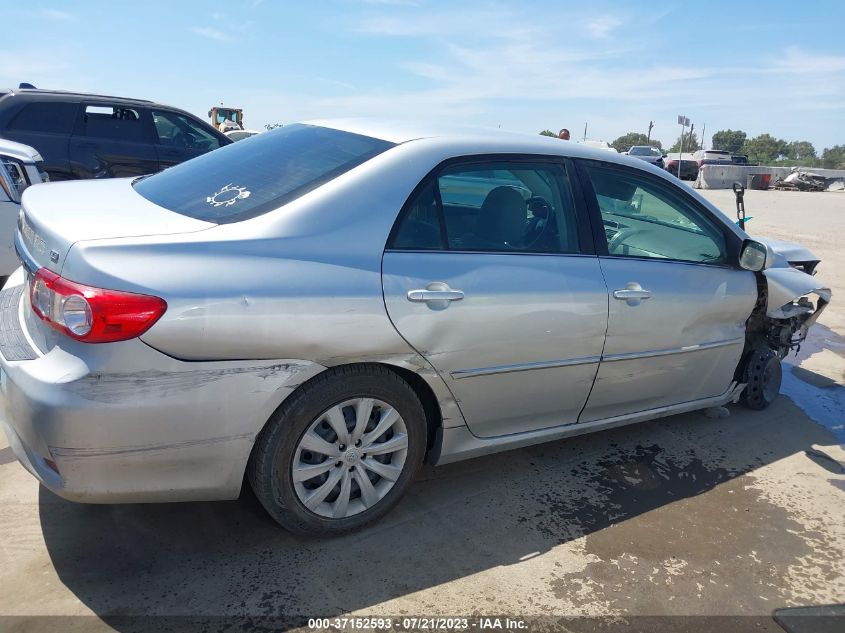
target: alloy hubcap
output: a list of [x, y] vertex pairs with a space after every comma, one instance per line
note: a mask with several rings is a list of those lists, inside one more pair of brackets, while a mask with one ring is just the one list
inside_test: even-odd
[[355, 398], [337, 404], [325, 411], [312, 422], [300, 438], [293, 457], [291, 473], [295, 491], [300, 502], [310, 511], [327, 518], [344, 518], [363, 512], [377, 504], [392, 488], [402, 472], [407, 455], [408, 443], [407, 427], [396, 410], [386, 403], [375, 398]]

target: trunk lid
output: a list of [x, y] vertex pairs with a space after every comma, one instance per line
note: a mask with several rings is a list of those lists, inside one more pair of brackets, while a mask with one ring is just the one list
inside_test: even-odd
[[77, 241], [153, 235], [166, 235], [202, 231], [217, 225], [175, 213], [148, 201], [133, 190], [132, 179], [98, 180], [44, 184], [27, 188], [22, 199], [22, 212], [15, 240], [19, 254], [28, 268], [45, 267], [60, 275], [68, 251]]

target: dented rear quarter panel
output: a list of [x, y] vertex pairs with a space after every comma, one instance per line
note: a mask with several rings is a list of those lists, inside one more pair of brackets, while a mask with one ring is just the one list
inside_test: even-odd
[[317, 364], [301, 360], [186, 362], [166, 356], [136, 339], [106, 346], [86, 345], [84, 357], [74, 342], [54, 347], [34, 361], [5, 363], [4, 415], [24, 444], [57, 463], [64, 484], [50, 486], [56, 493], [76, 501], [99, 502], [234, 498], [238, 495], [251, 448], [266, 419], [297, 386], [326, 368]]

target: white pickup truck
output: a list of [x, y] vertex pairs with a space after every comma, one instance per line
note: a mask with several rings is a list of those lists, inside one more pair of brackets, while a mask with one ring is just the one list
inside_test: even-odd
[[32, 147], [0, 138], [0, 287], [6, 279], [19, 265], [18, 259], [14, 249], [13, 240], [19, 214], [21, 194], [28, 186], [48, 181], [48, 176], [43, 170], [43, 160], [40, 154]]

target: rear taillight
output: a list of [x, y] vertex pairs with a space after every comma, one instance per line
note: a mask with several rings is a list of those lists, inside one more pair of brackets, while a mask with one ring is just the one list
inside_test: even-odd
[[67, 280], [42, 267], [35, 275], [30, 286], [30, 296], [32, 308], [36, 315], [53, 328], [77, 340], [92, 343], [114, 342], [135, 338], [149, 329], [166, 311], [167, 305], [163, 298], [133, 293], [95, 288]]

